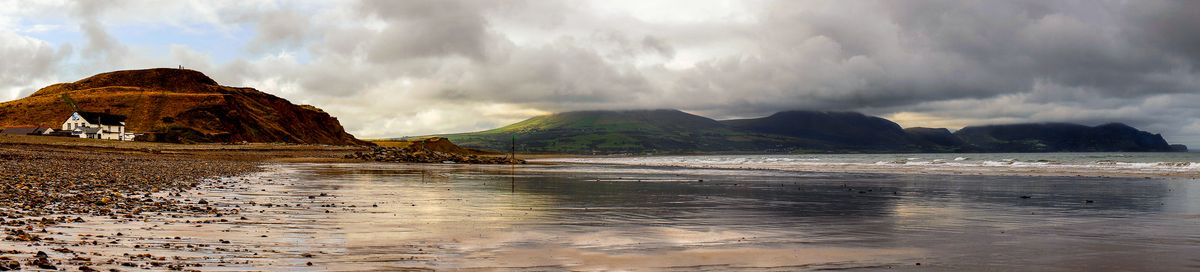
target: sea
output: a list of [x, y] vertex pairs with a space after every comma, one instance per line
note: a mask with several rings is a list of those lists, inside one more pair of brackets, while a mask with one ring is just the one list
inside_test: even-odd
[[1107, 173], [1119, 175], [1160, 174], [1176, 174], [1188, 175], [1200, 172], [1200, 152], [1171, 152], [1167, 153], [944, 153], [922, 154], [814, 154], [792, 155], [707, 155], [685, 156], [643, 156], [639, 157], [617, 156], [607, 157], [603, 156], [537, 159], [531, 161], [537, 162], [658, 166], [698, 168], [794, 170], [811, 171], [834, 170], [839, 169], [871, 171], [908, 172], [924, 170], [957, 171], [982, 171], [1002, 174], [1007, 171], [1022, 171], [1047, 174], [1065, 171], [1088, 173]]

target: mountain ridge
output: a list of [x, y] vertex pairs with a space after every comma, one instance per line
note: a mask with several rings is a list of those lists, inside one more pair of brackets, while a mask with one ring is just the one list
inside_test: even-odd
[[761, 118], [722, 120], [721, 123], [740, 129], [757, 133], [779, 135], [822, 141], [836, 147], [853, 147], [867, 149], [894, 150], [906, 148], [907, 141], [905, 133], [901, 126], [889, 120], [854, 112], [816, 111], [783, 111]]
[[759, 137], [735, 131], [717, 121], [676, 110], [653, 110], [601, 111], [584, 111], [568, 112], [539, 116], [499, 128], [472, 133], [435, 135], [447, 138], [461, 146], [507, 151], [513, 136], [519, 139], [520, 149], [535, 152], [591, 153], [590, 150], [601, 150], [605, 153], [634, 153], [647, 150], [662, 151], [731, 151], [773, 141], [768, 137]]
[[[1047, 128], [1039, 123], [978, 126], [969, 126], [954, 132], [944, 128], [905, 128], [887, 119], [854, 112], [820, 111], [783, 111], [765, 117], [727, 120], [720, 121], [676, 110], [624, 110], [620, 111], [580, 111], [559, 113], [535, 117], [503, 127], [477, 132], [435, 135], [448, 138], [464, 147], [498, 150], [508, 150], [515, 135], [518, 149], [523, 152], [589, 154], [753, 152], [760, 153], [879, 153], [912, 152], [1092, 152], [1103, 151], [1166, 152], [1182, 149], [1167, 143], [1160, 135], [1142, 131], [1124, 124], [1112, 123], [1093, 127], [1075, 124], [1050, 125], [1053, 131], [1043, 135], [1034, 132]], [[617, 124], [636, 124], [630, 129], [616, 129]]]

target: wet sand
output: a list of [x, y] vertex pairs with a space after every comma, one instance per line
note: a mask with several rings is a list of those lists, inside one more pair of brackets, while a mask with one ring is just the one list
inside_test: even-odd
[[1016, 270], [1067, 271], [1090, 270], [1188, 270], [1200, 268], [1200, 227], [1200, 186], [1195, 181], [1045, 177], [984, 177], [929, 175], [853, 174], [587, 165], [472, 166], [464, 165], [283, 163], [266, 165], [261, 173], [204, 183], [173, 198], [178, 201], [225, 211], [222, 215], [166, 212], [133, 219], [86, 215], [83, 222], [47, 226], [43, 237], [54, 239], [35, 243], [4, 241], [4, 256], [26, 261], [40, 250], [50, 259], [68, 264], [73, 257], [91, 258], [93, 268], [126, 270], [179, 268], [209, 271], [234, 270], [300, 271], [493, 270], [670, 270], [683, 271], [860, 269], [865, 270]]

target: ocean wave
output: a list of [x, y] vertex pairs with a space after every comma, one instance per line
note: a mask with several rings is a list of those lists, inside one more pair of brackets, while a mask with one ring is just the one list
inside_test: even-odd
[[[707, 168], [783, 170], [810, 169], [822, 169], [826, 167], [895, 167], [904, 168], [969, 169], [1067, 169], [1086, 170], [1090, 169], [1138, 172], [1176, 172], [1200, 170], [1200, 162], [1188, 161], [1157, 161], [1149, 162], [1121, 161], [1109, 159], [1095, 160], [1096, 156], [1079, 156], [1086, 159], [1077, 161], [1054, 159], [1013, 158], [974, 160], [964, 157], [931, 158], [909, 157], [902, 157], [886, 160], [869, 160], [869, 156], [854, 159], [803, 157], [775, 157], [765, 156], [743, 157], [699, 156], [680, 157], [564, 158], [534, 160], [549, 162], [596, 164], [605, 164]], [[1115, 156], [1105, 156], [1110, 159]]]

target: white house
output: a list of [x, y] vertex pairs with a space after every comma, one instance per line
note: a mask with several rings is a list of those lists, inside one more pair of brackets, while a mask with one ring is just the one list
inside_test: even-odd
[[79, 111], [73, 113], [63, 124], [61, 129], [64, 131], [69, 131], [74, 135], [84, 138], [114, 140], [125, 140], [125, 116], [105, 113], [87, 112]]

